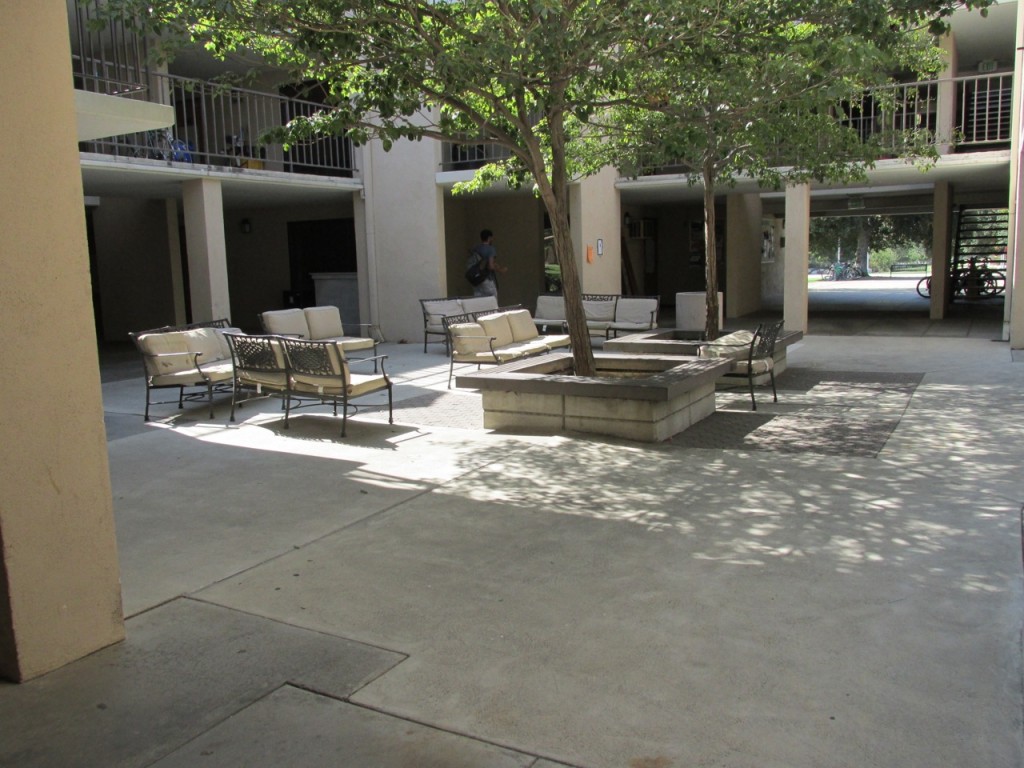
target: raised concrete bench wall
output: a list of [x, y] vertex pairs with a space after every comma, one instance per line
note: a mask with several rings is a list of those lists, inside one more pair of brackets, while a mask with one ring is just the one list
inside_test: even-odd
[[605, 435], [647, 442], [663, 441], [712, 414], [715, 409], [715, 382], [732, 365], [728, 360], [605, 354], [594, 355], [600, 376], [592, 377], [575, 377], [570, 374], [572, 364], [571, 355], [556, 352], [539, 358], [514, 362], [484, 372], [458, 375], [457, 387], [481, 390], [485, 428], [542, 433], [570, 431]]

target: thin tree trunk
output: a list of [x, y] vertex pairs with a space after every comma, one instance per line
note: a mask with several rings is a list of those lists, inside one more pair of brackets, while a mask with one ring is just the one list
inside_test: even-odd
[[870, 246], [870, 237], [868, 229], [866, 225], [866, 217], [858, 217], [857, 242], [857, 263], [866, 273], [868, 269], [868, 257]]
[[549, 114], [549, 127], [551, 143], [551, 186], [540, 184], [541, 196], [549, 214], [554, 238], [555, 254], [561, 270], [563, 297], [575, 371], [577, 376], [592, 376], [595, 372], [594, 358], [582, 302], [581, 282], [572, 244], [568, 213], [569, 209], [569, 192], [565, 156], [564, 134], [560, 113]]
[[705, 268], [706, 286], [706, 339], [715, 340], [720, 333], [719, 320], [717, 254], [714, 183], [714, 169], [709, 163], [705, 163], [703, 171], [704, 199]]

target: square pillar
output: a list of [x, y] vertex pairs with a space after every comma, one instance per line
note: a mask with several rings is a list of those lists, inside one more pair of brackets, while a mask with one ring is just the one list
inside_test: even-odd
[[786, 330], [808, 332], [808, 278], [809, 256], [810, 190], [808, 184], [787, 185], [785, 196], [785, 223], [784, 227], [785, 245], [783, 250], [784, 298], [784, 322]]
[[948, 277], [951, 263], [952, 220], [953, 216], [952, 189], [948, 182], [942, 181], [935, 184], [933, 196], [933, 232], [930, 301], [930, 319], [935, 320], [943, 319], [947, 312], [949, 283]]
[[733, 193], [728, 195], [726, 206], [726, 242], [725, 295], [729, 297], [728, 318], [738, 318], [761, 310], [762, 205], [759, 193]]
[[228, 281], [221, 181], [203, 178], [183, 182], [183, 196], [192, 316], [192, 321], [208, 321], [231, 316]]
[[0, 677], [20, 682], [36, 677], [123, 639], [121, 594], [92, 302], [65, 0], [15, 0], [4, 3], [4, 20], [0, 27], [0, 90], [4, 95], [4, 119], [0, 121], [0, 164], [5, 182], [0, 187], [0, 225], [5, 256], [0, 261], [0, 343], [5, 359], [0, 374], [0, 506]]

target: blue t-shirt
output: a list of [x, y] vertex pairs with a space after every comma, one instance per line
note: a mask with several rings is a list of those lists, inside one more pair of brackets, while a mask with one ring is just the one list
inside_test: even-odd
[[488, 269], [487, 279], [491, 280], [495, 279], [494, 271], [489, 268], [489, 263], [491, 259], [496, 257], [496, 248], [488, 243], [480, 243], [473, 247], [473, 252], [481, 258]]

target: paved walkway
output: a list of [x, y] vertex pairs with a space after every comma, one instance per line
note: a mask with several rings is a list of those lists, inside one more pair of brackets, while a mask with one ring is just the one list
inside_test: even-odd
[[654, 446], [568, 435], [509, 435], [482, 431], [477, 394], [446, 388], [447, 362], [439, 346], [385, 345], [399, 400], [393, 427], [371, 406], [354, 417], [344, 441], [327, 409], [302, 411], [287, 432], [274, 402], [246, 408], [233, 426], [221, 402], [212, 421], [203, 406], [156, 408], [157, 422], [142, 424], [142, 383], [126, 364], [106, 366], [104, 390], [128, 640], [23, 686], [0, 685], [0, 765], [143, 768], [257, 766], [611, 768], [821, 768], [825, 766], [1021, 766], [1021, 508], [1024, 503], [1024, 367], [1011, 361], [1007, 345], [984, 338], [809, 336], [791, 352], [777, 405], [761, 394], [756, 416], [743, 392], [722, 392], [715, 416], [671, 441]]

